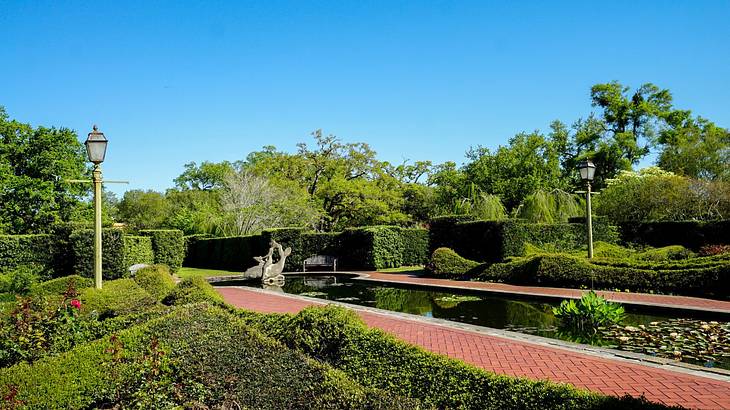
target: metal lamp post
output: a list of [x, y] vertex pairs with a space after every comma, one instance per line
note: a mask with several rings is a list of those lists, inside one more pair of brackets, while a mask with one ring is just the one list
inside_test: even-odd
[[578, 169], [582, 180], [586, 182], [587, 189], [586, 192], [586, 220], [588, 244], [588, 258], [593, 258], [593, 246], [592, 223], [591, 196], [591, 182], [593, 181], [595, 172], [595, 166], [591, 160], [583, 160], [578, 165]]
[[100, 165], [104, 160], [108, 141], [102, 132], [99, 132], [95, 124], [85, 143], [89, 160], [94, 164], [93, 174], [94, 196], [94, 213], [95, 217], [94, 236], [94, 263], [95, 285], [97, 289], [102, 289], [102, 227], [101, 216], [102, 212], [101, 205], [101, 201], [102, 175]]

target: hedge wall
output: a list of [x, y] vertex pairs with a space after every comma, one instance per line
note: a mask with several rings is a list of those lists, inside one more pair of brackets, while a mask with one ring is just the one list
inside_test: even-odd
[[[115, 279], [128, 276], [128, 267], [125, 263], [125, 248], [122, 231], [117, 229], [107, 228], [102, 230], [102, 271], [105, 279]], [[69, 240], [73, 255], [73, 272], [81, 276], [88, 277], [94, 277], [94, 231], [85, 229], [75, 231], [70, 235]]]
[[127, 268], [135, 264], [143, 263], [146, 264], [153, 264], [155, 259], [152, 244], [152, 239], [149, 237], [139, 236], [123, 235], [124, 253], [124, 264]]
[[154, 254], [154, 263], [159, 264], [163, 264], [169, 266], [174, 273], [181, 267], [185, 256], [185, 245], [182, 231], [178, 230], [143, 230], [139, 233], [144, 236], [148, 236], [152, 238], [152, 246]]
[[[557, 251], [581, 248], [587, 242], [585, 225], [577, 223], [541, 224], [530, 223], [518, 220], [496, 221], [469, 221], [469, 217], [444, 217], [435, 219], [431, 222], [430, 241], [430, 251], [443, 247], [453, 249], [460, 255], [472, 260], [484, 262], [500, 262], [509, 256], [521, 256], [525, 254], [525, 244], [529, 242], [535, 245], [552, 245]], [[593, 237], [595, 241], [614, 243], [619, 239], [616, 229], [608, 224], [606, 219], [596, 218], [593, 225]]]
[[11, 270], [19, 266], [26, 265], [37, 265], [48, 274], [54, 270], [54, 266], [56, 249], [54, 236], [47, 234], [40, 234], [38, 235], [0, 235], [0, 272]]
[[632, 222], [621, 223], [619, 227], [623, 241], [629, 243], [637, 243], [657, 247], [672, 245], [680, 245], [695, 250], [705, 245], [730, 244], [730, 220], [704, 222], [700, 221]]
[[378, 329], [368, 328], [354, 312], [338, 307], [308, 307], [294, 316], [245, 312], [239, 313], [248, 323], [291, 348], [301, 351], [344, 372], [355, 381], [367, 387], [385, 389], [393, 394], [419, 400], [428, 408], [452, 409], [660, 409], [666, 406], [627, 396], [621, 397], [609, 396], [578, 389], [570, 385], [498, 375], [450, 358], [432, 353], [402, 341]]
[[328, 255], [338, 257], [338, 267], [356, 269], [375, 269], [423, 264], [428, 260], [428, 238], [427, 231], [422, 229], [404, 229], [394, 226], [374, 226], [349, 229], [343, 232], [327, 233], [309, 232], [302, 228], [286, 228], [267, 230], [260, 235], [220, 238], [195, 238], [187, 237], [188, 254], [184, 266], [242, 271], [256, 264], [252, 257], [265, 255], [268, 251], [270, 241], [275, 240], [285, 248], [292, 247], [292, 253], [286, 260], [285, 271], [301, 271], [303, 262], [307, 258], [314, 255]]
[[417, 228], [410, 229], [405, 228], [401, 230], [403, 250], [402, 253], [402, 265], [409, 266], [423, 265], [427, 263], [429, 258], [429, 230]]

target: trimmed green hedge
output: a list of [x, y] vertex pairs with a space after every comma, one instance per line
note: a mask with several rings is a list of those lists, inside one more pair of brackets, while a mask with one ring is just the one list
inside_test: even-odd
[[169, 266], [174, 273], [180, 268], [185, 257], [185, 245], [182, 231], [178, 230], [143, 230], [139, 232], [143, 236], [148, 236], [152, 238], [152, 246], [154, 254], [154, 263], [159, 264], [163, 264]]
[[223, 303], [224, 301], [221, 295], [202, 277], [196, 276], [195, 277], [187, 278], [178, 283], [167, 295], [161, 302], [167, 305], [182, 305], [192, 303], [200, 302]]
[[422, 406], [416, 401], [397, 397], [378, 390], [363, 387], [352, 381], [343, 373], [287, 348], [243, 324], [241, 320], [219, 308], [202, 304], [190, 306], [56, 356], [43, 358], [32, 364], [22, 363], [0, 371], [0, 394], [5, 396], [13, 386], [17, 391], [16, 399], [29, 409], [138, 408], [291, 408], [415, 409]]
[[[129, 275], [128, 267], [125, 263], [125, 250], [122, 231], [118, 229], [106, 228], [102, 230], [102, 271], [104, 279], [115, 279], [125, 277]], [[94, 277], [94, 231], [85, 229], [74, 231], [69, 237], [69, 239], [73, 253], [73, 272], [84, 277]]]
[[375, 269], [424, 264], [428, 258], [428, 235], [425, 229], [405, 229], [394, 226], [374, 226], [349, 229], [342, 232], [330, 233], [309, 232], [301, 228], [287, 228], [267, 230], [260, 235], [220, 238], [188, 238], [188, 254], [185, 260], [186, 266], [204, 268], [242, 271], [256, 264], [252, 257], [265, 255], [268, 251], [270, 241], [275, 240], [285, 248], [292, 247], [292, 253], [286, 260], [285, 271], [301, 271], [304, 259], [316, 255], [330, 255], [338, 258], [338, 267], [356, 269]]
[[569, 385], [504, 376], [481, 370], [462, 362], [428, 352], [421, 348], [406, 343], [380, 330], [368, 328], [354, 312], [338, 307], [308, 307], [296, 315], [268, 315], [246, 312], [240, 313], [245, 321], [289, 346], [332, 365], [366, 387], [386, 389], [396, 395], [414, 398], [431, 407], [443, 408], [496, 409], [659, 409], [665, 406], [626, 396], [622, 398], [602, 395], [577, 389]]
[[730, 220], [722, 220], [720, 221], [668, 221], [646, 222], [626, 222], [620, 224], [621, 237], [624, 242], [635, 243], [657, 247], [672, 245], [681, 245], [696, 251], [704, 245], [730, 244]]
[[154, 265], [138, 270], [134, 277], [134, 281], [157, 300], [163, 300], [175, 287], [175, 283], [168, 266], [164, 265]]
[[136, 264], [151, 264], [155, 263], [155, 257], [152, 245], [152, 238], [143, 236], [139, 236], [123, 235], [124, 253], [124, 264], [126, 268]]
[[518, 258], [506, 263], [482, 264], [465, 259], [449, 249], [439, 249], [434, 254], [429, 268], [435, 275], [458, 277], [466, 276], [475, 277], [479, 280], [502, 282], [515, 284], [568, 287], [575, 288], [593, 286], [597, 288], [639, 291], [655, 291], [688, 295], [713, 296], [720, 298], [730, 297], [730, 256], [725, 255], [660, 262], [641, 260], [598, 258], [590, 260], [580, 257], [563, 254], [536, 254], [528, 257]]
[[79, 297], [81, 301], [82, 311], [85, 315], [95, 312], [100, 318], [104, 318], [120, 316], [142, 312], [158, 305], [157, 300], [141, 287], [133, 279], [120, 279], [104, 282], [102, 289], [88, 288], [81, 289]]
[[40, 234], [36, 235], [0, 235], [0, 272], [8, 271], [24, 265], [34, 265], [39, 267], [44, 272], [49, 275], [54, 270], [55, 256], [57, 251], [55, 237], [49, 234]]
[[77, 275], [71, 275], [54, 279], [37, 284], [32, 287], [31, 293], [38, 295], [63, 295], [69, 287], [71, 283], [76, 290], [93, 286], [93, 279], [88, 278]]
[[[431, 221], [430, 246], [431, 251], [441, 247], [451, 248], [466, 258], [482, 262], [500, 262], [511, 256], [523, 256], [526, 251], [526, 244], [541, 245], [550, 245], [558, 251], [570, 250], [583, 247], [587, 242], [585, 225], [577, 223], [539, 224], [517, 220], [495, 221], [470, 221], [468, 217], [452, 217], [437, 218]], [[606, 218], [595, 218], [593, 234], [594, 240], [615, 243], [619, 239], [616, 229], [608, 224]]]

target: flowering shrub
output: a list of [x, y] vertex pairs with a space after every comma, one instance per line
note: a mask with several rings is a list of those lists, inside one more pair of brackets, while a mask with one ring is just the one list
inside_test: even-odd
[[721, 245], [707, 245], [700, 248], [699, 253], [702, 256], [711, 256], [725, 254], [730, 253], [730, 245]]

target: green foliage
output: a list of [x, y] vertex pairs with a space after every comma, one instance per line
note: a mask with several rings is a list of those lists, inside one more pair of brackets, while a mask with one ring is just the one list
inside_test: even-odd
[[633, 243], [658, 247], [676, 245], [681, 245], [690, 249], [697, 250], [706, 245], [725, 244], [730, 244], [730, 220], [722, 220], [720, 221], [673, 221], [651, 222], [628, 222], [620, 224], [621, 236], [624, 242]]
[[130, 190], [125, 192], [123, 197], [118, 206], [119, 218], [127, 223], [129, 227], [135, 230], [154, 229], [162, 227], [169, 214], [169, 208], [165, 198], [164, 194], [151, 190]]
[[54, 223], [68, 220], [78, 202], [78, 196], [88, 191], [89, 187], [79, 184], [67, 184], [64, 179], [83, 178], [87, 170], [84, 148], [78, 140], [76, 133], [66, 128], [33, 127], [14, 120], [10, 120], [4, 109], [0, 106], [0, 205], [0, 233], [17, 234], [44, 233], [50, 232]]
[[476, 271], [481, 265], [480, 263], [469, 260], [460, 256], [455, 252], [448, 248], [437, 248], [433, 253], [429, 264], [427, 267], [430, 273], [437, 276], [454, 277], [460, 277]]
[[175, 283], [169, 268], [165, 265], [151, 265], [153, 266], [146, 267], [137, 271], [134, 277], [135, 282], [148, 293], [156, 299], [161, 301], [163, 299], [175, 288]]
[[576, 195], [560, 190], [555, 190], [548, 192], [539, 190], [526, 197], [526, 198], [516, 211], [516, 217], [536, 223], [566, 223], [571, 218], [585, 215], [585, 209]]
[[54, 236], [49, 234], [41, 234], [37, 235], [0, 235], [0, 272], [16, 269], [16, 267], [32, 265], [37, 266], [41, 269], [44, 276], [48, 276], [54, 269], [56, 245]]
[[688, 110], [674, 113], [668, 120], [672, 125], [660, 133], [659, 140], [662, 146], [657, 163], [661, 168], [687, 177], [699, 179], [730, 181], [730, 131], [724, 128], [719, 127], [710, 121], [703, 118], [693, 118]]
[[338, 307], [310, 308], [303, 309], [297, 316], [269, 315], [243, 313], [244, 320], [269, 335], [341, 370], [354, 380], [367, 387], [386, 389], [396, 395], [418, 399], [428, 407], [444, 408], [504, 409], [508, 408], [559, 409], [663, 408], [663, 406], [628, 397], [603, 396], [574, 388], [568, 385], [503, 376], [481, 370], [459, 361], [431, 353], [402, 341], [379, 330], [367, 328], [359, 318], [351, 312]]
[[193, 277], [187, 278], [178, 283], [167, 295], [162, 302], [167, 305], [181, 305], [199, 302], [204, 302], [223, 303], [223, 298], [203, 277]]
[[[105, 279], [116, 279], [130, 275], [125, 264], [125, 250], [122, 230], [107, 228], [102, 230], [102, 272]], [[70, 244], [73, 254], [73, 272], [84, 277], [94, 277], [94, 231], [85, 229], [74, 231], [69, 237]]]
[[403, 246], [399, 228], [388, 226], [372, 226], [374, 227], [357, 228], [345, 230], [341, 236], [341, 242], [342, 250], [349, 250], [341, 256], [343, 266], [370, 269], [376, 269], [402, 266], [402, 254]]
[[597, 215], [606, 215], [613, 223], [652, 221], [715, 220], [730, 217], [730, 187], [727, 183], [696, 180], [676, 175], [654, 167], [644, 169], [637, 173], [631, 172], [622, 172], [614, 179], [608, 180], [608, 185], [596, 199], [595, 210]]
[[77, 275], [71, 275], [54, 279], [37, 284], [32, 287], [32, 293], [35, 295], [63, 295], [70, 287], [74, 289], [80, 289], [93, 286], [93, 279], [88, 278]]
[[27, 294], [39, 279], [39, 274], [40, 268], [33, 265], [22, 265], [24, 266], [19, 266], [12, 270], [7, 271], [4, 273], [0, 273], [0, 293], [6, 293], [21, 295]]
[[410, 229], [404, 228], [400, 231], [402, 242], [402, 257], [401, 266], [415, 266], [427, 264], [429, 257], [429, 231], [425, 229], [415, 228]]
[[620, 323], [626, 314], [622, 305], [606, 301], [603, 297], [599, 296], [594, 292], [590, 291], [582, 296], [577, 302], [572, 299], [562, 301], [559, 307], [553, 308], [554, 315], [560, 320], [561, 326], [575, 330], [584, 333], [591, 333], [596, 334], [597, 328]]
[[566, 287], [577, 288], [594, 286], [600, 289], [628, 289], [635, 291], [669, 292], [688, 295], [711, 296], [723, 298], [730, 295], [730, 259], [723, 256], [707, 257], [657, 262], [626, 258], [622, 259], [591, 259], [563, 254], [541, 254], [523, 258], [517, 258], [510, 262], [492, 264], [484, 267], [478, 275], [479, 280], [502, 282], [517, 284]]
[[683, 260], [691, 258], [695, 256], [693, 252], [680, 245], [673, 245], [660, 248], [655, 248], [644, 250], [643, 252], [639, 252], [632, 257], [635, 259], [653, 261], [658, 261]]
[[[499, 221], [470, 221], [466, 218], [460, 217], [444, 217], [432, 219], [430, 234], [430, 246], [432, 250], [441, 247], [453, 248], [458, 254], [470, 259], [483, 262], [500, 262], [511, 256], [521, 256], [525, 254], [527, 243], [538, 246], [549, 245], [555, 250], [560, 251], [572, 250], [584, 246], [587, 242], [585, 224], [579, 223], [536, 224], [517, 220]], [[618, 238], [617, 230], [600, 218], [596, 218], [594, 222], [594, 229], [593, 236], [595, 241], [616, 242]]]
[[178, 230], [144, 230], [139, 233], [144, 236], [150, 236], [152, 239], [152, 246], [154, 254], [154, 263], [167, 265], [174, 273], [180, 268], [185, 257], [185, 246], [182, 232]]
[[118, 280], [104, 281], [102, 289], [89, 288], [81, 289], [79, 298], [82, 303], [82, 312], [85, 314], [92, 314], [100, 318], [104, 318], [120, 316], [142, 312], [157, 305], [157, 300], [136, 283], [133, 279], [116, 279]]
[[0, 371], [0, 391], [4, 394], [14, 385], [18, 393], [15, 398], [31, 409], [113, 407], [163, 408], [186, 407], [227, 408], [234, 405], [249, 408], [376, 408], [391, 409], [421, 408], [417, 401], [399, 398], [373, 389], [367, 389], [351, 381], [342, 373], [293, 351], [249, 328], [225, 311], [205, 305], [193, 305], [94, 342], [85, 344], [58, 356], [44, 358], [31, 365], [23, 363]]
[[148, 237], [140, 236], [123, 235], [124, 253], [124, 266], [128, 268], [129, 267], [136, 264], [150, 264], [154, 263], [154, 254], [152, 244], [152, 238]]

